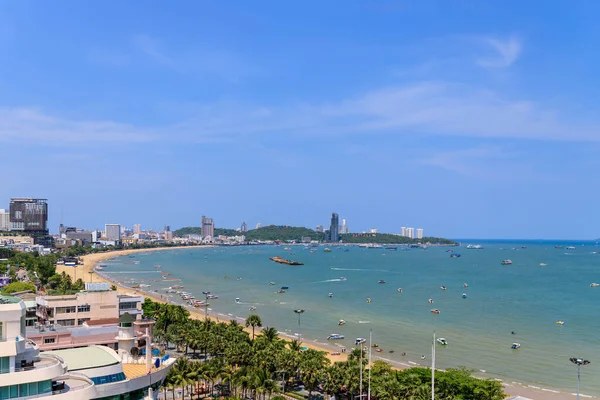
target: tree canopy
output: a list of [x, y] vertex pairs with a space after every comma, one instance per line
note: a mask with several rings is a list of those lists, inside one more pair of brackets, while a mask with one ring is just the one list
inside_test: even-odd
[[8, 295], [19, 292], [29, 290], [36, 292], [36, 288], [33, 284], [25, 282], [14, 282], [9, 284], [4, 287], [2, 293]]

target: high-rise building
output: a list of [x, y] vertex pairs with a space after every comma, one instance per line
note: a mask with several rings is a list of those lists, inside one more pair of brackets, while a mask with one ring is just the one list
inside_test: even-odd
[[330, 223], [329, 235], [329, 241], [332, 242], [338, 242], [340, 238], [339, 237], [339, 215], [333, 211]]
[[414, 228], [410, 227], [406, 228], [406, 234], [405, 236], [411, 239], [414, 239]]
[[348, 228], [346, 219], [342, 219], [342, 224], [340, 230], [340, 234], [346, 234], [350, 233]]
[[241, 233], [243, 233], [247, 232], [247, 224], [246, 222], [242, 222], [240, 230]]
[[318, 225], [315, 229], [316, 232], [323, 233], [324, 231], [324, 229], [322, 225]]
[[0, 209], [0, 231], [7, 231], [11, 230], [10, 219], [10, 213], [4, 209]]
[[47, 234], [48, 207], [46, 199], [26, 198], [12, 198], [10, 202], [10, 214], [11, 230], [28, 232], [33, 233]]
[[262, 225], [259, 221], [256, 225], [256, 229], [258, 229], [262, 227]]
[[104, 238], [109, 241], [120, 241], [121, 239], [121, 228], [120, 224], [105, 224], [105, 229]]
[[400, 232], [400, 236], [401, 236], [405, 237], [406, 235], [406, 230], [407, 228], [405, 227], [401, 227]]
[[134, 234], [138, 234], [137, 235], [141, 234], [141, 225], [139, 224], [134, 224]]
[[203, 239], [204, 238], [208, 238], [206, 237], [214, 238], [214, 222], [212, 218], [207, 218], [204, 216], [202, 216], [202, 227], [201, 231]]
[[165, 234], [166, 232], [170, 232], [171, 230], [170, 225], [166, 225], [165, 224], [164, 229]]
[[423, 229], [421, 228], [417, 228], [416, 231], [416, 238], [418, 239], [422, 239], [423, 237]]
[[377, 234], [378, 233], [378, 229], [376, 228], [370, 228], [370, 229], [369, 233], [373, 234]]
[[164, 239], [168, 241], [172, 241], [173, 239], [173, 232], [169, 230], [164, 232]]

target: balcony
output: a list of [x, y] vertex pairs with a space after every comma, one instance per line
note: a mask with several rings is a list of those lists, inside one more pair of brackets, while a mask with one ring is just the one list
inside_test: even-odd
[[57, 356], [45, 354], [41, 354], [38, 361], [15, 366], [14, 375], [11, 371], [11, 384], [20, 384], [52, 379], [62, 375], [67, 371], [67, 366], [63, 359]]
[[67, 400], [74, 399], [90, 399], [96, 397], [98, 394], [95, 385], [90, 379], [83, 375], [75, 372], [73, 372], [66, 375], [56, 378], [52, 391], [53, 399]]

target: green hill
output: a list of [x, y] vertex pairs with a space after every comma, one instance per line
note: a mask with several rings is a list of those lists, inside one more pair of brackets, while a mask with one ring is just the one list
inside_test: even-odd
[[282, 240], [280, 241], [295, 240], [300, 241], [302, 237], [309, 237], [313, 240], [322, 240], [323, 234], [308, 228], [302, 227], [283, 226], [269, 225], [261, 228], [250, 230], [246, 233], [246, 240], [260, 240], [264, 241], [269, 240]]

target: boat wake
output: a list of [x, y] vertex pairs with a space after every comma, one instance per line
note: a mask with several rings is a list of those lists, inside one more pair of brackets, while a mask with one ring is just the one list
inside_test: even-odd
[[371, 269], [351, 268], [344, 268], [332, 267], [329, 269], [333, 270], [344, 271], [356, 271], [375, 272], [391, 272], [391, 271], [379, 269]]
[[109, 274], [130, 274], [149, 273], [158, 273], [161, 271], [155, 270], [149, 270], [147, 271], [103, 271], [104, 273]]
[[365, 324], [370, 323], [370, 321], [358, 321], [359, 324]]

